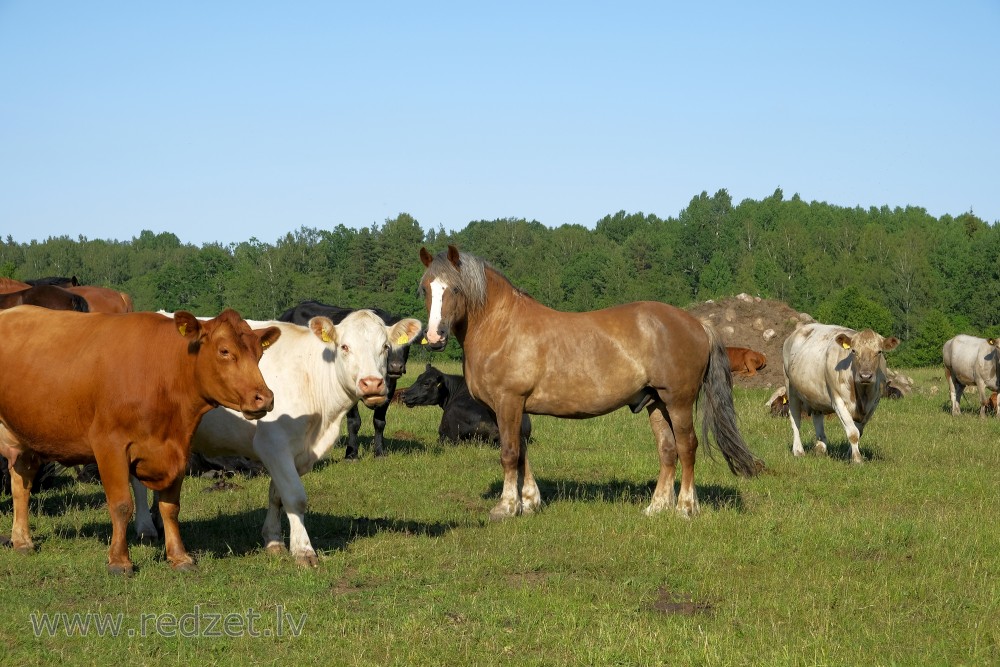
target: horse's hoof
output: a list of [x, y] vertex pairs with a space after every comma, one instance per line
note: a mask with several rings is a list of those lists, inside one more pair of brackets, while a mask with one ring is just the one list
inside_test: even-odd
[[296, 555], [295, 559], [296, 565], [305, 568], [318, 568], [319, 564], [318, 558], [315, 552], [308, 552]]
[[107, 569], [109, 574], [115, 576], [130, 577], [134, 575], [134, 569], [131, 563], [125, 564], [109, 564]]
[[140, 533], [137, 537], [139, 544], [146, 545], [155, 545], [159, 540], [159, 535], [155, 533]]
[[33, 544], [28, 544], [26, 545], [15, 545], [13, 548], [15, 552], [26, 555], [34, 554], [35, 549]]
[[492, 509], [489, 516], [491, 521], [497, 522], [498, 521], [502, 521], [514, 517], [517, 513], [512, 506], [504, 503], [501, 503]]
[[274, 556], [278, 556], [283, 555], [287, 553], [287, 549], [284, 544], [276, 543], [270, 543], [265, 548], [266, 553]]
[[4, 535], [0, 535], [0, 547], [12, 547], [12, 542], [9, 536]]
[[192, 572], [197, 571], [198, 567], [194, 560], [189, 559], [176, 563], [172, 563], [171, 567], [174, 571], [181, 572]]

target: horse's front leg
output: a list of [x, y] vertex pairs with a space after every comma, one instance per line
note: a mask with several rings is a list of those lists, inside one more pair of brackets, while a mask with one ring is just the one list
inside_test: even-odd
[[495, 411], [501, 438], [501, 452], [500, 457], [504, 475], [503, 488], [500, 500], [490, 513], [491, 520], [500, 520], [514, 516], [520, 513], [532, 513], [541, 506], [541, 497], [527, 460], [526, 445], [522, 446], [520, 435], [520, 427], [523, 414], [523, 403], [520, 398], [502, 402]]

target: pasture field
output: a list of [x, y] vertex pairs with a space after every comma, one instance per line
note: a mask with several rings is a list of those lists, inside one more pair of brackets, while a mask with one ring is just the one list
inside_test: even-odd
[[[535, 417], [531, 461], [547, 505], [540, 514], [493, 524], [487, 517], [502, 488], [497, 450], [487, 444], [438, 445], [439, 408], [389, 409], [388, 458], [370, 456], [371, 414], [364, 409], [363, 459], [344, 463], [342, 447], [304, 480], [311, 499], [306, 525], [322, 560], [318, 570], [304, 570], [259, 548], [268, 478], [231, 478], [228, 489], [212, 490], [215, 480], [186, 479], [181, 508], [181, 535], [200, 563], [195, 573], [173, 573], [158, 546], [131, 545], [138, 573], [127, 579], [107, 576], [104, 568], [111, 529], [100, 486], [72, 481], [34, 496], [32, 524], [38, 552], [26, 557], [0, 548], [0, 665], [68, 664], [583, 665], [983, 665], [1000, 663], [1000, 525], [996, 517], [1000, 472], [1000, 420], [979, 420], [970, 401], [960, 419], [949, 416], [942, 370], [913, 370], [917, 392], [901, 401], [883, 401], [861, 442], [866, 464], [854, 467], [839, 423], [828, 421], [831, 456], [793, 459], [788, 420], [772, 418], [764, 406], [769, 390], [734, 390], [742, 431], [768, 469], [756, 479], [734, 478], [719, 455], [711, 460], [701, 446], [696, 478], [702, 514], [694, 519], [643, 516], [659, 466], [645, 416], [623, 411], [584, 422]], [[0, 498], [0, 533], [10, 533], [10, 496]], [[808, 420], [802, 431], [809, 452], [813, 431]]]

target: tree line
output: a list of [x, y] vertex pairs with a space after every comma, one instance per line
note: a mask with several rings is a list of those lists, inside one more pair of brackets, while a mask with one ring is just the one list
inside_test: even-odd
[[298, 229], [269, 244], [255, 238], [239, 243], [182, 244], [174, 233], [145, 231], [127, 241], [61, 237], [27, 243], [0, 240], [0, 275], [18, 279], [74, 274], [84, 283], [113, 287], [130, 293], [138, 310], [189, 310], [201, 316], [232, 306], [249, 319], [269, 319], [305, 298], [348, 307], [378, 306], [390, 312], [427, 319], [415, 288], [423, 269], [417, 254], [422, 245], [435, 252], [450, 243], [490, 261], [517, 285], [546, 305], [563, 310], [588, 310], [633, 300], [657, 300], [681, 306], [744, 292], [784, 302], [823, 321], [895, 335], [904, 341], [891, 362], [903, 366], [939, 364], [941, 344], [954, 333], [1000, 334], [1000, 314], [994, 291], [1000, 281], [1000, 225], [988, 224], [971, 213], [935, 218], [919, 207], [850, 208], [785, 196], [779, 188], [769, 197], [734, 204], [727, 190], [695, 196], [676, 218], [621, 211], [598, 220], [593, 229], [575, 223], [550, 228], [538, 222], [512, 218], [470, 222], [463, 230], [425, 229], [407, 213], [366, 228]]

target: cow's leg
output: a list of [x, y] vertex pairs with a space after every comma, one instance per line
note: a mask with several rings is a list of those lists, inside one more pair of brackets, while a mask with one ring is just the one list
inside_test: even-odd
[[520, 425], [523, 412], [523, 400], [519, 397], [507, 397], [495, 411], [501, 436], [501, 447], [500, 458], [504, 473], [503, 488], [500, 500], [490, 513], [491, 520], [500, 520], [517, 515], [523, 511], [532, 512], [541, 505], [541, 497], [527, 461], [526, 454], [521, 446]]
[[184, 474], [183, 470], [180, 475], [166, 488], [159, 492], [159, 498], [158, 505], [163, 523], [163, 528], [166, 556], [173, 569], [184, 571], [195, 569], [196, 565], [193, 559], [187, 552], [180, 536], [179, 523], [179, 502]]
[[159, 536], [158, 532], [154, 524], [152, 515], [148, 503], [146, 486], [135, 477], [131, 475], [130, 480], [133, 492], [135, 504], [135, 528], [139, 542], [155, 542]]
[[980, 412], [979, 414], [980, 418], [985, 419], [986, 415], [986, 409], [990, 394], [987, 390], [984, 380], [981, 378], [977, 378], [976, 382], [980, 403]]
[[[267, 550], [272, 553], [284, 550], [280, 521], [279, 508], [283, 508], [289, 524], [289, 550], [299, 565], [314, 567], [318, 566], [318, 559], [312, 545], [304, 524], [304, 516], [307, 504], [307, 495], [291, 451], [281, 443], [268, 440], [263, 430], [258, 430], [255, 451], [267, 468], [271, 476], [271, 483], [269, 489], [269, 509], [262, 532]], [[339, 434], [339, 423], [336, 430]]]
[[129, 556], [126, 536], [127, 528], [133, 517], [134, 507], [129, 478], [129, 464], [124, 446], [117, 443], [109, 442], [94, 451], [106, 498], [112, 524], [112, 536], [109, 550], [108, 571], [113, 574], [132, 575], [133, 565]]
[[345, 459], [352, 460], [358, 458], [358, 435], [361, 425], [361, 419], [358, 406], [356, 403], [348, 412], [346, 418], [347, 423], [348, 439], [345, 454]]
[[842, 398], [835, 396], [833, 402], [834, 409], [843, 427], [848, 439], [851, 449], [851, 461], [858, 464], [862, 463], [862, 459], [859, 448], [860, 432], [856, 426], [851, 412]]
[[264, 541], [265, 549], [268, 553], [276, 554], [285, 553], [286, 549], [281, 528], [281, 497], [273, 478], [269, 485], [268, 497], [269, 501], [267, 512], [261, 533]]
[[805, 453], [803, 447], [800, 434], [801, 424], [801, 401], [796, 392], [789, 387], [786, 392], [788, 403], [788, 408], [793, 434], [793, 440], [792, 449], [794, 456], [804, 456]]
[[951, 404], [951, 415], [956, 416], [961, 415], [960, 402], [964, 387], [952, 373], [946, 367], [946, 377], [948, 381], [949, 393]]
[[318, 567], [318, 557], [314, 550], [304, 524], [304, 516], [307, 504], [307, 496], [303, 483], [290, 458], [285, 458], [268, 466], [272, 476], [272, 486], [275, 487], [289, 524], [289, 549], [297, 564], [310, 567]]
[[825, 432], [825, 415], [818, 413], [814, 413], [812, 416], [812, 420], [816, 436], [816, 442], [814, 448], [815, 453], [823, 455], [827, 454], [827, 440]]
[[676, 474], [677, 449], [673, 431], [667, 415], [665, 405], [661, 402], [655, 402], [648, 407], [649, 421], [657, 446], [660, 464], [660, 471], [650, 504], [644, 511], [647, 516], [675, 508], [676, 500], [674, 487]]
[[[387, 401], [374, 409], [373, 416], [374, 438], [374, 456], [379, 457], [384, 456], [384, 433], [386, 425], [386, 415], [389, 405], [389, 400], [385, 400]], [[391, 392], [389, 396], [391, 399]]]
[[12, 546], [17, 552], [26, 554], [34, 552], [34, 545], [30, 535], [29, 516], [29, 499], [31, 487], [41, 462], [32, 452], [21, 452], [14, 455], [8, 463], [11, 482], [11, 489], [13, 504], [13, 523], [11, 537]]

